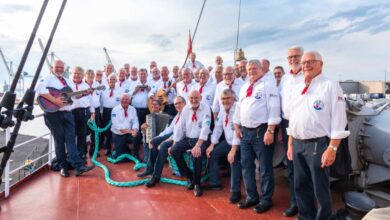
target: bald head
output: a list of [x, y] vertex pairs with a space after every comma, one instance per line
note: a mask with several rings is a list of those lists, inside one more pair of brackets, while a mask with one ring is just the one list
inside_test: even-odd
[[55, 60], [52, 68], [52, 73], [60, 77], [62, 77], [64, 72], [64, 62], [60, 60]]
[[189, 101], [192, 108], [197, 108], [200, 104], [201, 99], [201, 95], [199, 91], [197, 90], [194, 90], [190, 91], [190, 92], [188, 96]]

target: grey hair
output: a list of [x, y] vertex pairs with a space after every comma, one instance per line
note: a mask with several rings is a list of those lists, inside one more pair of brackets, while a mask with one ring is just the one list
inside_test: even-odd
[[234, 91], [234, 90], [227, 88], [228, 89], [224, 89], [221, 93], [221, 97], [224, 96], [229, 95], [229, 94], [233, 96], [236, 102], [237, 98], [236, 100], [236, 95]]
[[177, 96], [174, 98], [180, 98], [182, 101], [183, 102], [186, 104], [186, 99], [182, 96]]
[[262, 68], [262, 65], [260, 61], [256, 59], [251, 59], [253, 60], [249, 60], [246, 66], [248, 68], [249, 65], [254, 64], [258, 66], [260, 68]]
[[315, 51], [309, 51], [304, 54], [313, 54], [314, 55], [316, 60], [323, 61], [322, 58], [321, 54], [319, 52]]
[[107, 78], [108, 80], [112, 78], [116, 78], [114, 79], [117, 80], [117, 77], [115, 73], [111, 73]]
[[293, 46], [287, 49], [290, 50], [299, 50], [300, 54], [303, 54], [304, 52], [304, 51], [303, 47], [295, 45], [296, 46]]

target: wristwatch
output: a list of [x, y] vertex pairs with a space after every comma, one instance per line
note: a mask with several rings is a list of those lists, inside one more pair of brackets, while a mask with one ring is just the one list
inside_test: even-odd
[[269, 133], [274, 134], [276, 132], [274, 130], [268, 129], [267, 128], [267, 132], [271, 132]]
[[338, 147], [330, 144], [329, 147], [330, 148], [335, 152], [337, 152]]

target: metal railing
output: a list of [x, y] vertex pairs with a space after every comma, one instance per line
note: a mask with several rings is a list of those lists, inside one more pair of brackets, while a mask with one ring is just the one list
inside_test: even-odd
[[[50, 132], [31, 139], [15, 145], [14, 150], [22, 146], [30, 143], [44, 137], [49, 136], [49, 142], [48, 147], [49, 145], [47, 152], [36, 158], [35, 158], [28, 163], [24, 163], [24, 164], [12, 170], [10, 170], [10, 161], [8, 161], [4, 171], [4, 194], [5, 198], [9, 197], [11, 185], [10, 184], [10, 178], [12, 174], [17, 172], [34, 163], [47, 157], [47, 161], [43, 162], [41, 166], [30, 173], [31, 174], [48, 164], [50, 166], [54, 157], [55, 157], [54, 145], [54, 141], [53, 137]], [[11, 129], [7, 127], [6, 132], [5, 141], [6, 145], [9, 139], [10, 139], [10, 135]], [[37, 117], [41, 116], [43, 115], [37, 115], [39, 116]]]

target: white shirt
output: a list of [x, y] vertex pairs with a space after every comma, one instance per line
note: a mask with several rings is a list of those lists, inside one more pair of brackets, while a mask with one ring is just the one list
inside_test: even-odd
[[200, 62], [196, 60], [195, 61], [194, 63], [190, 60], [189, 59], [185, 66], [187, 68], [191, 68], [189, 69], [194, 70], [200, 68], [204, 68], [204, 65]]
[[174, 132], [175, 129], [174, 129], [179, 122], [180, 121], [180, 117], [181, 113], [180, 112], [177, 114], [176, 115], [171, 122], [171, 124], [162, 131], [158, 136], [160, 136], [160, 137], [171, 133], [175, 133]]
[[343, 92], [338, 83], [330, 80], [321, 74], [312, 80], [307, 91], [304, 95], [301, 94], [305, 86], [304, 81], [296, 84], [292, 86], [292, 99], [290, 103], [291, 107], [289, 127], [287, 133], [297, 139], [309, 139], [326, 136], [330, 137], [332, 139], [341, 139], [347, 137], [350, 132], [345, 130], [347, 123], [347, 119], [345, 105], [345, 101], [343, 97]]
[[148, 79], [148, 86], [149, 84], [152, 88], [152, 86], [161, 82], [162, 82], [162, 77], [161, 76], [156, 80], [152, 78]]
[[125, 93], [129, 93], [130, 89], [130, 83], [126, 80], [125, 80], [122, 82], [118, 81], [115, 86], [117, 88], [120, 90], [121, 94]]
[[140, 90], [135, 94], [133, 94], [134, 91], [137, 86], [148, 85], [148, 83], [143, 84], [139, 81], [135, 86], [130, 92], [130, 93], [132, 96], [132, 103], [131, 105], [136, 108], [147, 108], [148, 106], [148, 92], [146, 89], [142, 89]]
[[[95, 110], [92, 106], [92, 97], [91, 95], [87, 95], [80, 98], [77, 98], [73, 99], [72, 109], [83, 108], [90, 108], [90, 112], [95, 112]], [[88, 84], [84, 82], [78, 83], [76, 87], [76, 83], [72, 82], [71, 83], [71, 87], [74, 92], [80, 91], [83, 90], [87, 90], [90, 88]]]
[[235, 104], [230, 108], [228, 118], [227, 122], [226, 120], [226, 116], [227, 114], [225, 109], [222, 109], [218, 115], [217, 119], [215, 121], [215, 125], [211, 138], [211, 143], [213, 144], [217, 144], [222, 134], [222, 132], [224, 132], [225, 138], [228, 144], [231, 145], [239, 145], [240, 143], [240, 138], [236, 135], [234, 127], [233, 118], [236, 106], [235, 107]]
[[190, 138], [195, 138], [205, 140], [207, 140], [210, 132], [211, 118], [211, 111], [210, 107], [202, 103], [201, 102], [196, 112], [196, 120], [192, 121], [194, 111], [190, 105], [186, 105], [183, 109], [178, 125], [176, 132], [174, 132], [173, 137], [173, 142], [177, 142], [181, 140], [185, 137]]
[[240, 76], [239, 78], [245, 82], [249, 82], [249, 78], [248, 73], [245, 78], [243, 78]]
[[[65, 78], [63, 78], [65, 81], [67, 85], [64, 86], [60, 80], [55, 75], [51, 74], [46, 77], [40, 80], [36, 87], [37, 95], [45, 94], [49, 94], [50, 93], [48, 89], [49, 87], [54, 88], [60, 90], [67, 86], [71, 87], [71, 82], [69, 79]], [[72, 109], [72, 105], [65, 105], [65, 106], [59, 109], [59, 111], [71, 111]], [[74, 98], [71, 99], [74, 100]]]
[[180, 82], [176, 84], [176, 91], [178, 96], [183, 96], [181, 97], [185, 98], [185, 99], [188, 104], [188, 96], [189, 92], [193, 90], [195, 85], [194, 81], [192, 79], [191, 83], [187, 84], [187, 89], [185, 89], [185, 85], [183, 81], [180, 81]]
[[[209, 79], [205, 84], [202, 89], [201, 95], [202, 97], [201, 102], [211, 107], [213, 103], [215, 91], [216, 87], [214, 83], [212, 83]], [[194, 87], [194, 90], [198, 90], [200, 92], [201, 85], [199, 84], [201, 83], [196, 83]]]
[[280, 100], [278, 90], [275, 84], [267, 80], [265, 82], [262, 78], [257, 80], [253, 87], [253, 91], [250, 97], [246, 97], [247, 90], [250, 86], [249, 82], [244, 84], [241, 89], [239, 96], [239, 100], [236, 106], [236, 111], [233, 120], [235, 124], [241, 125], [248, 128], [255, 128], [259, 126], [264, 123], [268, 123], [270, 125], [275, 125], [279, 124], [281, 120], [280, 115]]
[[304, 80], [304, 76], [302, 72], [300, 72], [295, 75], [288, 73], [283, 76], [280, 83], [280, 93], [281, 101], [282, 113], [282, 117], [287, 120], [289, 120], [289, 112], [290, 105], [289, 103], [292, 99], [291, 94], [292, 96], [292, 86], [298, 83], [302, 83]]
[[119, 131], [122, 129], [134, 129], [138, 130], [139, 124], [136, 111], [135, 108], [129, 105], [127, 109], [127, 117], [125, 117], [125, 111], [121, 104], [119, 104], [113, 108], [111, 115], [111, 122], [112, 120], [111, 131], [114, 133], [118, 135], [122, 135], [124, 134]]
[[[93, 108], [99, 108], [101, 105], [101, 101], [100, 103], [101, 96], [100, 98], [102, 91], [96, 90], [95, 89], [91, 95], [92, 100], [91, 104]], [[96, 87], [100, 86], [98, 82], [95, 81], [93, 82], [91, 87], [94, 88], [98, 88]], [[88, 83], [87, 85], [89, 86]]]
[[270, 70], [262, 77], [264, 81], [268, 80], [276, 85], [276, 83], [277, 85], [276, 80], [272, 71]]
[[102, 107], [107, 108], [113, 108], [119, 104], [120, 104], [120, 102], [121, 90], [115, 87], [113, 90], [113, 94], [110, 98], [111, 90], [108, 86], [101, 94], [101, 103]]
[[[155, 95], [160, 89], [164, 89], [164, 83], [165, 85], [165, 89], [169, 89], [168, 88], [172, 83], [171, 79], [165, 82], [162, 80], [161, 80], [159, 81], [153, 85], [152, 86], [150, 91], [148, 95], [150, 97]], [[176, 93], [174, 88], [171, 88], [168, 93], [167, 95], [168, 97], [168, 104], [173, 104], [174, 98], [176, 97]]]
[[[229, 89], [229, 86], [224, 82], [226, 81], [221, 81], [221, 82], [217, 84], [216, 88], [215, 95], [212, 108], [213, 112], [219, 112], [222, 107], [221, 100], [221, 95], [224, 89]], [[239, 94], [242, 86], [246, 83], [239, 78], [235, 78], [233, 83], [232, 88], [236, 95], [237, 98]]]

